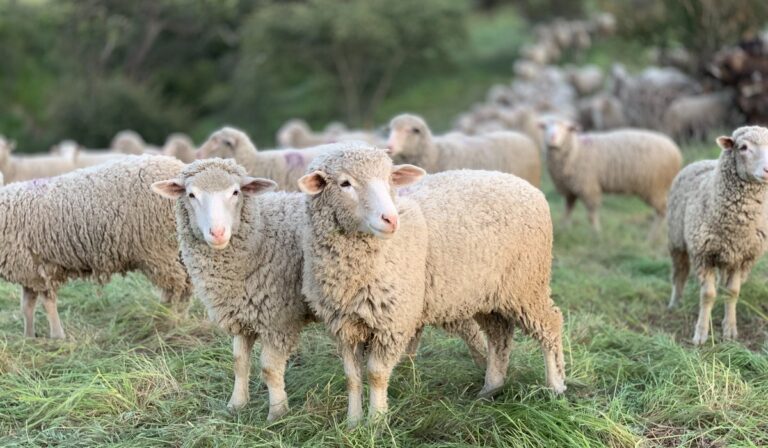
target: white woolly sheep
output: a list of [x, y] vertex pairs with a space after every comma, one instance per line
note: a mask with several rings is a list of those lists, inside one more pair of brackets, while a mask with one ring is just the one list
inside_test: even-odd
[[[248, 177], [244, 169], [233, 160], [209, 159], [194, 162], [185, 168], [178, 177], [155, 183], [152, 187], [156, 193], [176, 200], [176, 223], [183, 260], [190, 274], [197, 295], [206, 306], [210, 319], [234, 337], [233, 343], [235, 384], [228, 406], [233, 411], [244, 407], [249, 399], [250, 354], [256, 338], [261, 339], [261, 377], [269, 390], [269, 421], [275, 420], [289, 411], [284, 376], [288, 357], [296, 348], [302, 328], [315, 319], [301, 292], [302, 283], [303, 253], [300, 243], [306, 213], [302, 194], [282, 192], [266, 193], [277, 185], [271, 180]], [[451, 323], [454, 331], [465, 337], [472, 350], [484, 352], [482, 339], [477, 341], [479, 329], [464, 323]], [[482, 359], [483, 353], [472, 353]]]
[[567, 76], [571, 84], [580, 96], [585, 96], [590, 95], [600, 90], [604, 82], [604, 75], [601, 69], [595, 65], [586, 65], [581, 67], [574, 67], [567, 70]]
[[588, 211], [590, 221], [595, 231], [600, 232], [598, 212], [603, 193], [635, 195], [655, 209], [656, 217], [649, 236], [654, 237], [659, 224], [663, 221], [666, 211], [668, 189], [682, 164], [682, 156], [676, 144], [665, 135], [650, 131], [631, 129], [625, 129], [601, 133], [579, 133], [576, 125], [568, 120], [549, 119], [541, 123], [545, 131], [546, 158], [547, 168], [557, 190], [565, 199], [565, 219], [568, 224], [577, 199], [584, 203]]
[[421, 325], [475, 318], [488, 336], [488, 362], [482, 396], [492, 396], [504, 386], [515, 322], [540, 341], [545, 357], [547, 384], [556, 392], [565, 391], [562, 346], [562, 316], [551, 300], [549, 286], [552, 255], [552, 228], [548, 205], [542, 193], [528, 183], [510, 174], [467, 170], [447, 172], [427, 177], [422, 183], [401, 191], [408, 196], [397, 198], [395, 189], [418, 182], [425, 171], [412, 165], [394, 166], [384, 151], [360, 146], [320, 155], [310, 166], [311, 172], [299, 181], [307, 196], [308, 223], [304, 234], [305, 265], [303, 290], [312, 308], [339, 342], [348, 383], [348, 423], [354, 427], [362, 418], [362, 389], [360, 365], [364, 346], [368, 354], [367, 368], [370, 387], [370, 418], [387, 411], [387, 386], [390, 374], [410, 340]]
[[768, 219], [766, 215], [765, 200], [768, 189], [768, 128], [750, 126], [736, 129], [731, 137], [719, 137], [716, 142], [723, 150], [718, 160], [699, 161], [684, 168], [676, 178], [669, 195], [669, 248], [672, 261], [672, 278], [673, 288], [669, 306], [674, 307], [681, 298], [692, 264], [700, 285], [700, 307], [693, 340], [693, 344], [703, 344], [707, 341], [711, 314], [716, 296], [715, 274], [719, 272], [726, 289], [725, 314], [722, 325], [723, 339], [737, 339], [736, 308], [741, 284], [745, 281], [751, 269], [765, 250], [768, 231]]
[[73, 155], [65, 156], [61, 156], [45, 154], [40, 154], [20, 156], [14, 155], [15, 143], [11, 142], [0, 136], [0, 172], [2, 172], [6, 183], [11, 183], [34, 179], [51, 177], [72, 171], [77, 168]]
[[179, 160], [187, 164], [193, 162], [196, 158], [196, 149], [191, 138], [185, 134], [181, 133], [175, 133], [170, 135], [169, 135], [161, 151], [165, 155], [177, 158]]
[[435, 138], [425, 121], [419, 116], [404, 113], [392, 119], [390, 126], [389, 146], [393, 158], [399, 163], [409, 163], [422, 167], [431, 173], [455, 169], [480, 169], [495, 170], [514, 174], [526, 180], [535, 186], [540, 186], [541, 163], [538, 150], [534, 141], [525, 135], [517, 132], [496, 132], [478, 136], [469, 136], [456, 133]]
[[130, 130], [124, 130], [117, 133], [113, 138], [110, 144], [110, 149], [116, 152], [133, 155], [140, 155], [144, 153], [147, 146], [143, 139], [137, 132]]
[[701, 141], [706, 139], [711, 131], [734, 122], [735, 108], [733, 92], [728, 91], [723, 91], [712, 93], [680, 97], [671, 103], [664, 116], [665, 131], [678, 141], [697, 140]]
[[51, 148], [51, 153], [74, 161], [75, 168], [84, 168], [98, 165], [114, 161], [126, 157], [128, 154], [114, 150], [90, 150], [86, 149], [72, 140], [65, 140]]
[[321, 145], [329, 142], [327, 136], [320, 134], [315, 134], [310, 127], [304, 120], [298, 119], [292, 119], [288, 121], [278, 130], [276, 138], [278, 146], [282, 148], [293, 148], [297, 149]]
[[87, 278], [102, 282], [108, 281], [112, 274], [136, 270], [142, 272], [161, 290], [164, 301], [177, 305], [187, 301], [191, 289], [186, 272], [180, 260], [171, 204], [152, 194], [149, 188], [153, 182], [177, 175], [184, 164], [170, 158], [131, 156], [113, 163], [81, 170], [57, 177], [17, 183], [0, 189], [0, 228], [5, 229], [0, 234], [0, 277], [23, 286], [21, 306], [24, 318], [24, 335], [34, 337], [34, 309], [38, 296], [42, 296], [50, 327], [50, 338], [63, 338], [64, 334], [57, 311], [57, 289], [70, 278]]

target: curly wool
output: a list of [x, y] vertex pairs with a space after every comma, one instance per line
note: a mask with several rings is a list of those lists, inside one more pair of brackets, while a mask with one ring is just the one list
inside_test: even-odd
[[167, 157], [130, 156], [113, 163], [74, 172], [50, 179], [40, 179], [9, 185], [0, 191], [0, 277], [40, 293], [55, 290], [70, 278], [85, 278], [106, 282], [112, 274], [136, 270], [142, 272], [173, 301], [188, 298], [190, 288], [186, 272], [179, 258], [171, 205], [150, 191], [153, 182], [176, 176], [184, 164]]
[[536, 143], [526, 135], [518, 132], [504, 131], [491, 132], [480, 136], [471, 136], [455, 132], [442, 136], [433, 136], [426, 122], [419, 116], [405, 114], [394, 118], [390, 124], [391, 129], [406, 129], [410, 127], [418, 127], [423, 134], [418, 147], [409, 149], [394, 156], [395, 163], [415, 164], [430, 173], [461, 169], [494, 170], [513, 174], [524, 179], [538, 187], [541, 181], [541, 161]]
[[547, 168], [559, 193], [567, 197], [575, 197], [583, 201], [589, 207], [598, 207], [603, 193], [635, 195], [654, 208], [658, 214], [662, 215], [666, 212], [667, 192], [682, 164], [682, 156], [676, 144], [670, 139], [662, 134], [643, 130], [624, 129], [609, 132], [580, 134], [569, 131], [561, 148], [548, 147], [546, 152]]

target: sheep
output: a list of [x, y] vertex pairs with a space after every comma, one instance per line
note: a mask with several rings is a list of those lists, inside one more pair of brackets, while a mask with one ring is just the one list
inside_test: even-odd
[[137, 132], [130, 130], [124, 130], [117, 133], [113, 138], [110, 144], [110, 149], [116, 152], [133, 155], [139, 155], [143, 154], [146, 146], [146, 144], [142, 137]]
[[297, 181], [304, 174], [307, 164], [317, 155], [328, 149], [327, 144], [301, 150], [290, 150], [286, 149], [265, 151], [258, 151], [246, 134], [240, 130], [230, 127], [225, 127], [213, 133], [205, 143], [197, 151], [198, 158], [210, 158], [214, 157], [227, 158], [232, 158], [245, 167], [249, 174], [255, 177], [263, 177], [276, 181], [279, 189], [289, 191], [298, 191]]
[[389, 146], [393, 157], [399, 163], [410, 163], [422, 167], [431, 173], [461, 168], [496, 170], [511, 173], [521, 177], [535, 186], [540, 186], [541, 166], [539, 152], [534, 141], [523, 134], [514, 132], [496, 132], [478, 136], [469, 136], [456, 133], [450, 136], [434, 137], [425, 121], [419, 115], [403, 114], [391, 119], [390, 126]]
[[72, 140], [65, 140], [51, 148], [51, 153], [59, 155], [63, 157], [73, 159], [75, 168], [84, 168], [110, 162], [124, 157], [129, 154], [113, 150], [89, 150], [84, 148]]
[[[208, 159], [192, 162], [178, 176], [154, 183], [152, 188], [156, 193], [176, 201], [176, 223], [183, 261], [190, 274], [196, 295], [205, 304], [210, 318], [233, 337], [235, 384], [228, 408], [233, 412], [247, 405], [251, 350], [257, 337], [262, 341], [261, 360], [262, 379], [269, 389], [269, 422], [279, 418], [288, 411], [287, 395], [285, 391], [284, 375], [288, 357], [296, 348], [302, 328], [316, 318], [306, 304], [302, 293], [303, 253], [300, 241], [306, 213], [302, 193], [268, 192], [277, 185], [271, 180], [248, 177], [244, 169], [233, 160]], [[483, 350], [482, 341], [469, 339], [478, 337], [479, 330], [465, 323], [455, 321], [453, 330], [475, 344], [474, 351]]]
[[590, 95], [600, 90], [604, 82], [604, 76], [602, 70], [595, 65], [587, 65], [582, 67], [575, 67], [568, 70], [567, 75], [569, 81], [579, 95], [584, 96]]
[[420, 184], [403, 189], [422, 178], [426, 172], [412, 165], [393, 166], [385, 151], [362, 146], [336, 150], [317, 157], [299, 183], [306, 196], [307, 222], [304, 227], [304, 292], [313, 310], [339, 342], [348, 382], [348, 425], [355, 426], [362, 418], [362, 396], [360, 368], [363, 347], [367, 347], [370, 390], [369, 416], [374, 418], [387, 410], [387, 382], [408, 341], [422, 325], [475, 318], [488, 337], [488, 360], [485, 383], [480, 396], [492, 396], [504, 386], [515, 322], [540, 341], [545, 357], [548, 386], [558, 393], [565, 391], [562, 345], [562, 315], [551, 299], [549, 286], [552, 255], [552, 229], [549, 209], [543, 193], [517, 177], [503, 173], [465, 170], [446, 172], [425, 178]]
[[16, 147], [15, 143], [7, 140], [0, 136], [0, 172], [4, 174], [4, 179], [7, 184], [34, 179], [50, 177], [69, 172], [76, 169], [75, 157], [71, 154], [68, 156], [46, 155], [37, 155], [17, 156], [12, 153]]
[[600, 233], [598, 210], [604, 193], [628, 194], [637, 196], [653, 208], [657, 214], [650, 233], [651, 238], [655, 236], [658, 225], [663, 221], [666, 211], [668, 189], [682, 165], [682, 156], [676, 144], [665, 135], [650, 131], [634, 129], [624, 129], [601, 133], [579, 133], [576, 125], [568, 120], [548, 119], [541, 123], [545, 133], [546, 165], [557, 191], [565, 197], [565, 222], [569, 224], [574, 205], [577, 199], [582, 201], [587, 208], [590, 221], [595, 232]]
[[677, 140], [705, 140], [711, 130], [735, 122], [734, 116], [735, 108], [733, 91], [722, 91], [713, 93], [687, 96], [680, 97], [671, 103], [664, 116], [665, 131]]
[[70, 278], [87, 278], [106, 283], [112, 274], [136, 270], [145, 274], [162, 292], [162, 300], [176, 306], [187, 301], [191, 288], [187, 275], [179, 258], [171, 205], [152, 194], [149, 189], [153, 182], [177, 175], [184, 164], [170, 158], [128, 156], [110, 164], [80, 170], [57, 177], [16, 183], [0, 189], [0, 228], [5, 229], [0, 234], [0, 278], [23, 286], [21, 307], [24, 318], [24, 335], [34, 337], [34, 309], [38, 296], [42, 296], [50, 327], [50, 338], [65, 338], [57, 310], [57, 289]]
[[577, 107], [579, 111], [579, 120], [582, 126], [586, 129], [606, 130], [618, 128], [626, 126], [626, 120], [624, 116], [623, 107], [620, 101], [611, 94], [603, 92], [587, 98], [580, 100]]
[[190, 137], [182, 133], [175, 133], [170, 135], [169, 135], [162, 149], [162, 154], [169, 156], [174, 157], [187, 164], [193, 162], [196, 158], [196, 149], [193, 142]]
[[298, 119], [292, 119], [288, 121], [278, 130], [276, 138], [279, 147], [284, 148], [295, 148], [297, 149], [316, 146], [329, 143], [327, 138], [323, 135], [313, 133], [310, 127], [304, 120]]
[[680, 301], [692, 264], [700, 285], [700, 306], [693, 341], [697, 345], [705, 343], [708, 337], [711, 313], [716, 296], [715, 274], [718, 270], [726, 288], [725, 314], [722, 325], [723, 340], [737, 339], [736, 309], [740, 288], [757, 260], [765, 251], [768, 232], [768, 217], [764, 206], [768, 185], [768, 128], [749, 126], [736, 129], [730, 137], [722, 136], [716, 140], [722, 151], [719, 160], [698, 161], [685, 167], [676, 178], [669, 195], [669, 218], [668, 222], [669, 250], [672, 260], [672, 291], [669, 306], [673, 307]]

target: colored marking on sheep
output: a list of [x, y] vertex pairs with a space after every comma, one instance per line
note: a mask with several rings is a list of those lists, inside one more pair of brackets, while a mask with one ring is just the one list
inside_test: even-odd
[[288, 169], [304, 169], [306, 166], [306, 162], [303, 156], [300, 152], [294, 151], [284, 153], [285, 161]]
[[580, 135], [579, 138], [579, 142], [582, 144], [589, 145], [592, 143], [592, 139], [590, 136], [584, 135]]
[[398, 189], [398, 196], [401, 197], [407, 196], [411, 194], [414, 191], [409, 187], [404, 187], [406, 188], [402, 188]]
[[49, 184], [50, 180], [49, 178], [38, 178], [26, 182], [25, 185], [26, 189], [34, 191], [44, 190]]

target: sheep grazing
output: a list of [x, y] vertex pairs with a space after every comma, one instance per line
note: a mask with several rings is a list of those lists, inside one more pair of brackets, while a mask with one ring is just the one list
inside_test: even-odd
[[390, 374], [409, 341], [422, 325], [475, 318], [488, 337], [488, 360], [482, 396], [492, 396], [504, 386], [515, 322], [542, 343], [547, 371], [547, 384], [556, 392], [565, 391], [562, 346], [562, 314], [551, 302], [549, 285], [552, 256], [552, 225], [545, 195], [525, 181], [506, 173], [475, 171], [451, 171], [427, 177], [420, 184], [396, 191], [420, 180], [425, 171], [412, 165], [393, 166], [385, 151], [366, 147], [351, 147], [320, 155], [310, 166], [311, 172], [298, 181], [306, 194], [307, 220], [304, 236], [304, 292], [310, 304], [340, 344], [348, 386], [348, 423], [354, 427], [362, 418], [361, 358], [365, 347], [370, 388], [369, 417], [376, 417], [387, 410], [387, 386]]
[[540, 186], [541, 164], [538, 150], [534, 141], [525, 135], [517, 132], [494, 132], [479, 136], [471, 136], [455, 133], [434, 138], [425, 120], [415, 115], [403, 114], [392, 119], [390, 124], [389, 146], [393, 159], [399, 163], [409, 163], [422, 167], [431, 173], [455, 169], [480, 169], [495, 170], [514, 174], [526, 180], [535, 186]]
[[669, 306], [673, 307], [680, 301], [692, 264], [700, 284], [700, 307], [693, 340], [693, 344], [703, 344], [707, 341], [711, 314], [716, 296], [716, 274], [718, 270], [726, 290], [725, 313], [723, 324], [723, 339], [729, 340], [737, 338], [736, 307], [741, 285], [758, 259], [765, 251], [768, 232], [768, 216], [766, 216], [765, 201], [768, 183], [768, 128], [750, 126], [736, 129], [731, 137], [719, 137], [716, 142], [723, 150], [719, 159], [692, 163], [682, 170], [673, 183], [669, 196], [669, 218], [668, 223], [669, 249], [672, 260], [672, 278], [673, 288]]
[[169, 135], [161, 151], [164, 155], [177, 158], [179, 160], [187, 164], [193, 162], [196, 158], [196, 149], [191, 138], [185, 134], [179, 133], [175, 133], [170, 135]]
[[36, 155], [18, 156], [13, 154], [15, 147], [15, 143], [0, 137], [0, 172], [3, 173], [5, 182], [9, 184], [34, 179], [51, 177], [72, 171], [76, 169], [75, 157], [71, 154], [66, 156], [50, 155]]
[[[233, 411], [242, 408], [249, 401], [248, 384], [251, 350], [257, 337], [262, 341], [261, 360], [262, 377], [269, 390], [269, 421], [275, 420], [288, 411], [287, 395], [285, 391], [284, 375], [288, 357], [296, 348], [302, 328], [315, 318], [301, 294], [303, 257], [300, 241], [306, 213], [303, 194], [283, 192], [266, 193], [277, 185], [273, 181], [249, 177], [244, 169], [232, 160], [211, 159], [197, 161], [187, 166], [178, 176], [153, 184], [152, 189], [158, 194], [176, 200], [176, 223], [183, 261], [190, 274], [196, 295], [203, 301], [211, 319], [234, 337], [235, 385], [228, 407]], [[462, 334], [469, 341], [479, 338], [478, 329], [461, 322], [453, 323], [455, 332]], [[485, 350], [476, 340], [474, 351]]]
[[304, 175], [308, 163], [316, 156], [332, 147], [332, 145], [323, 145], [301, 150], [293, 150], [285, 149], [265, 151], [258, 151], [247, 135], [240, 130], [230, 127], [224, 127], [218, 131], [214, 132], [204, 144], [197, 150], [197, 157], [201, 159], [218, 157], [235, 159], [237, 163], [245, 167], [249, 174], [256, 177], [262, 177], [274, 180], [277, 184], [279, 189], [289, 191], [298, 191], [297, 180]]
[[0, 277], [23, 286], [22, 307], [25, 337], [34, 337], [34, 309], [38, 296], [42, 296], [50, 327], [50, 338], [65, 338], [56, 307], [58, 288], [70, 278], [87, 278], [105, 282], [113, 274], [136, 270], [145, 274], [162, 292], [162, 299], [175, 305], [188, 300], [191, 289], [187, 275], [179, 258], [171, 204], [148, 191], [153, 182], [177, 175], [184, 164], [166, 157], [131, 156], [109, 164], [81, 170], [50, 179], [39, 179], [6, 186], [0, 192], [0, 228], [5, 229], [0, 235]]
[[590, 222], [596, 232], [600, 231], [598, 211], [604, 193], [635, 195], [652, 207], [657, 214], [650, 234], [651, 238], [655, 236], [656, 230], [666, 214], [667, 194], [675, 176], [681, 170], [682, 156], [676, 144], [666, 136], [652, 131], [625, 129], [601, 133], [580, 133], [577, 126], [568, 120], [550, 119], [540, 123], [545, 132], [546, 158], [547, 168], [557, 190], [565, 199], [565, 221], [569, 224], [572, 211], [577, 199], [584, 203], [588, 211]]

